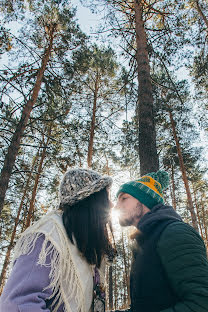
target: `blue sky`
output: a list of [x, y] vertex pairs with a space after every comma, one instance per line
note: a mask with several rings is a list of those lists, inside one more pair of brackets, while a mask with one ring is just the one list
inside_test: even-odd
[[85, 33], [90, 34], [92, 33], [91, 28], [97, 26], [101, 20], [101, 15], [96, 14], [92, 13], [90, 9], [81, 5], [79, 0], [74, 0], [72, 5], [77, 7], [77, 12], [76, 16], [78, 20], [78, 22], [81, 28]]

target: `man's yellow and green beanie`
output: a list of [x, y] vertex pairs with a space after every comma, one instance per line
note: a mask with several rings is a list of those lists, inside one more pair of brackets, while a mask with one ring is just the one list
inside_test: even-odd
[[126, 193], [127, 193], [139, 200], [139, 201], [150, 209], [151, 209], [156, 205], [164, 202], [164, 199], [162, 191], [168, 186], [169, 182], [169, 177], [167, 172], [163, 171], [158, 171], [156, 172], [149, 173], [134, 181], [131, 181], [121, 185], [117, 193], [117, 197], [121, 192]]

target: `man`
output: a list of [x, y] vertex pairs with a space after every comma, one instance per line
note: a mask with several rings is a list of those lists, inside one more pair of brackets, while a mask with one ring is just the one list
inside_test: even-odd
[[121, 185], [117, 194], [118, 198], [117, 207], [120, 211], [119, 221], [122, 226], [128, 226], [133, 225], [139, 230], [136, 239], [136, 247], [133, 253], [133, 259], [130, 277], [131, 309], [132, 312], [208, 312], [208, 263], [205, 246], [199, 234], [189, 225], [183, 222], [181, 218], [172, 207], [164, 205], [164, 200], [162, 190], [168, 186], [168, 174], [164, 171], [159, 171], [156, 173], [151, 173], [146, 175], [135, 181], [131, 181]]

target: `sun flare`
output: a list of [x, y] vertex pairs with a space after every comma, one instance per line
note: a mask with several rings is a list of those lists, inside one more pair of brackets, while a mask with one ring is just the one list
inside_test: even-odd
[[111, 210], [111, 219], [113, 224], [115, 224], [119, 222], [118, 219], [119, 221], [119, 211], [114, 208]]

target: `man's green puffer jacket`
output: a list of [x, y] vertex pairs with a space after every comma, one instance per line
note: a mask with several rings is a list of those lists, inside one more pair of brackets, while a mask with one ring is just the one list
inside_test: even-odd
[[208, 263], [205, 245], [202, 239], [192, 227], [185, 223], [176, 221], [168, 225], [163, 231], [157, 244], [157, 251], [161, 259], [171, 285], [180, 300], [173, 307], [166, 309], [160, 312], [208, 312]]

